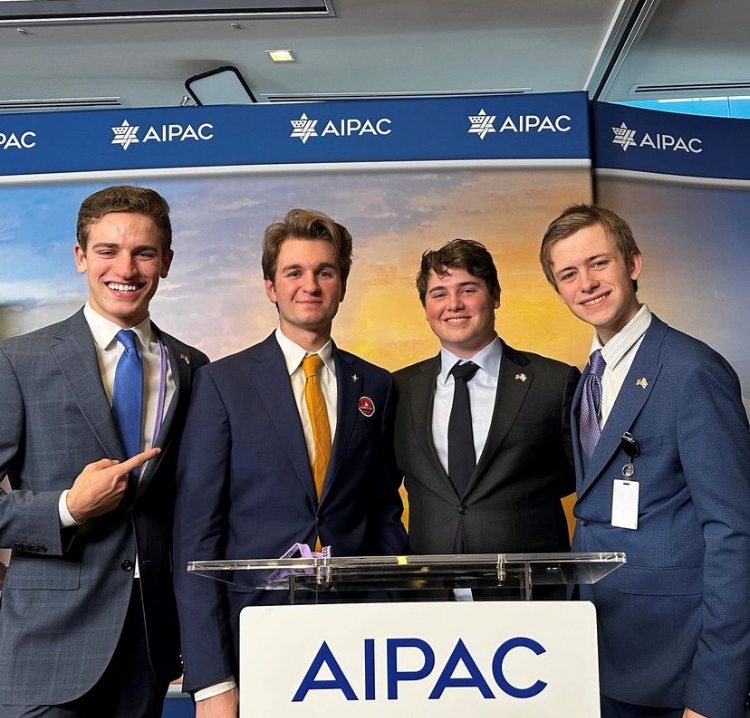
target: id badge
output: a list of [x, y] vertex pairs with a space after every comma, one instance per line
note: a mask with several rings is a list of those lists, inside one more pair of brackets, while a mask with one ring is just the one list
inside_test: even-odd
[[635, 530], [638, 528], [639, 483], [636, 481], [625, 479], [614, 480], [613, 491], [611, 521], [612, 526]]

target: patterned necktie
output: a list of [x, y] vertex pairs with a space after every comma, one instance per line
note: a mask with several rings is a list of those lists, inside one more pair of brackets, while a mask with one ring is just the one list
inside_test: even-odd
[[480, 367], [472, 362], [462, 363], [458, 362], [450, 371], [455, 383], [453, 402], [450, 415], [448, 429], [448, 470], [449, 476], [459, 496], [463, 496], [476, 466], [476, 460], [469, 392], [467, 384]]
[[579, 433], [581, 446], [587, 458], [590, 458], [593, 454], [601, 434], [599, 419], [602, 392], [601, 379], [606, 363], [600, 350], [596, 350], [590, 357], [590, 369], [584, 384], [580, 413], [580, 429]]
[[331, 433], [326, 402], [320, 384], [319, 375], [324, 363], [318, 354], [310, 354], [303, 359], [302, 366], [306, 379], [304, 395], [311, 423], [314, 445], [312, 468], [317, 499], [320, 500], [331, 451]]
[[140, 453], [143, 404], [143, 367], [141, 357], [136, 346], [136, 336], [134, 330], [121, 330], [116, 336], [117, 340], [123, 345], [125, 349], [118, 362], [115, 375], [113, 395], [113, 407], [119, 432], [127, 459]]

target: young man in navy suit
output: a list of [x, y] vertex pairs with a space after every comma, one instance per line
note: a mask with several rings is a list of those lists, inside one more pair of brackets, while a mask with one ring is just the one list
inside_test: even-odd
[[[352, 239], [347, 229], [321, 212], [295, 209], [265, 231], [262, 262], [267, 297], [278, 309], [279, 327], [263, 342], [214, 363], [210, 371], [199, 371], [180, 453], [176, 523], [177, 570], [176, 582], [185, 668], [184, 690], [194, 694], [197, 717], [237, 717], [239, 696], [237, 684], [239, 612], [246, 604], [276, 599], [185, 573], [185, 564], [191, 560], [272, 558], [282, 555], [295, 543], [330, 546], [333, 555], [403, 554], [407, 544], [392, 446], [394, 403], [390, 373], [338, 348], [331, 339], [332, 323], [344, 296], [351, 263]], [[316, 486], [321, 450], [307, 403], [303, 365], [310, 356], [320, 365], [318, 379], [324, 400], [330, 457]]]
[[[194, 369], [207, 361], [205, 355], [159, 330], [149, 319], [149, 305], [161, 279], [166, 278], [173, 258], [169, 205], [157, 192], [143, 187], [119, 186], [102, 189], [84, 200], [78, 214], [75, 260], [78, 271], [87, 275], [89, 294], [86, 306], [65, 321], [0, 343], [0, 477], [7, 475], [12, 491], [0, 494], [0, 545], [14, 550], [3, 589], [0, 617], [0, 717], [5, 718], [159, 718], [169, 681], [180, 676], [179, 638], [172, 582], [172, 526], [177, 439], [183, 426]], [[118, 337], [128, 329], [143, 368], [141, 380], [130, 384], [125, 394], [143, 400], [135, 417], [130, 448], [112, 407], [118, 367], [125, 350]]]
[[726, 361], [705, 344], [666, 325], [637, 300], [636, 291], [643, 260], [627, 223], [610, 210], [594, 205], [572, 205], [550, 224], [541, 243], [540, 260], [548, 280], [574, 315], [595, 328], [591, 357], [574, 398], [572, 423], [577, 480], [575, 551], [624, 551], [627, 564], [596, 584], [580, 587], [581, 599], [592, 600], [597, 609], [603, 718], [744, 718], [750, 679], [750, 438], [738, 377]]

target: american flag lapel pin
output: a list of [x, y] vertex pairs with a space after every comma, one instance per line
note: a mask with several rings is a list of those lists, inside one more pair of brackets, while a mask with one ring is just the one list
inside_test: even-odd
[[636, 385], [642, 388], [642, 389], [646, 389], [648, 385], [648, 381], [644, 376], [636, 380]]
[[515, 375], [515, 380], [518, 381], [524, 382], [527, 380], [527, 376], [523, 373], [519, 373]]

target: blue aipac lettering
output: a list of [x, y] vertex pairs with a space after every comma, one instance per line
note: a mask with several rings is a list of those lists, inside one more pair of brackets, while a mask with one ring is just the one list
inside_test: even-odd
[[[387, 700], [398, 700], [400, 683], [423, 681], [431, 675], [436, 665], [435, 652], [425, 640], [414, 637], [386, 638], [385, 653]], [[458, 640], [444, 664], [427, 698], [431, 700], [439, 700], [447, 689], [468, 688], [477, 690], [484, 699], [492, 699], [496, 697], [482, 671], [462, 639]], [[293, 703], [304, 701], [311, 690], [332, 690], [341, 692], [347, 701], [360, 700], [352, 685], [328, 644], [324, 641], [312, 661], [292, 699]], [[493, 681], [503, 693], [513, 698], [526, 699], [539, 695], [548, 684], [540, 679], [526, 687], [514, 685], [506, 678], [503, 665], [511, 651], [522, 648], [529, 650], [539, 656], [547, 650], [534, 639], [526, 637], [514, 637], [502, 643], [494, 653], [490, 668]], [[364, 701], [376, 700], [376, 664], [375, 639], [369, 638], [364, 640], [363, 652], [364, 670]], [[399, 668], [399, 655], [405, 651], [410, 651], [412, 658], [410, 665], [414, 666], [413, 654], [415, 650], [422, 655], [421, 667], [404, 670]], [[326, 679], [317, 677], [325, 666], [332, 677]], [[468, 676], [455, 676], [460, 665]]]

